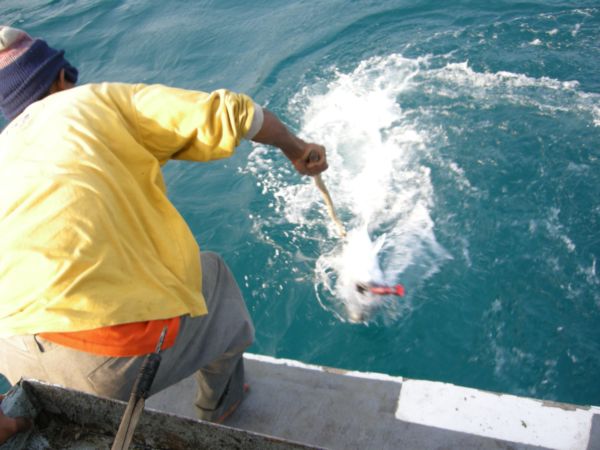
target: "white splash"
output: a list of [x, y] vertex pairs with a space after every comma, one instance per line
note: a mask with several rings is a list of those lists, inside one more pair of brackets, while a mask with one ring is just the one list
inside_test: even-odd
[[[316, 264], [318, 298], [323, 306], [336, 312], [341, 319], [367, 322], [374, 318], [373, 313], [382, 311], [385, 319], [394, 318], [410, 307], [409, 300], [392, 297], [371, 296], [357, 291], [357, 283], [392, 285], [405, 282], [409, 291], [421, 281], [438, 270], [439, 264], [450, 256], [436, 241], [430, 211], [434, 205], [430, 170], [422, 161], [427, 153], [428, 134], [419, 130], [414, 120], [402, 109], [397, 96], [414, 88], [413, 81], [425, 59], [405, 59], [400, 54], [366, 60], [349, 74], [337, 73], [334, 80], [325, 85], [307, 87], [292, 100], [292, 111], [302, 117], [302, 134], [315, 141], [324, 143], [328, 150], [330, 169], [323, 175], [339, 213], [350, 233], [344, 240], [335, 241], [335, 228], [328, 222], [319, 196], [310, 195], [305, 189], [315, 190], [309, 183], [300, 193], [298, 186], [280, 187], [278, 194], [285, 198], [285, 212], [288, 220], [302, 222], [307, 216], [309, 209], [323, 211], [321, 219], [327, 224], [332, 245], [324, 245]], [[307, 206], [306, 198], [313, 198]]]
[[431, 74], [433, 79], [449, 82], [456, 87], [481, 88], [487, 89], [494, 88], [501, 88], [508, 93], [510, 88], [525, 88], [529, 87], [542, 88], [553, 90], [576, 90], [579, 86], [579, 82], [575, 80], [571, 80], [563, 81], [547, 77], [535, 78], [522, 74], [505, 71], [494, 72], [477, 72], [471, 68], [467, 62], [462, 62], [458, 63], [450, 63], [439, 69], [432, 69]]
[[341, 299], [345, 307], [345, 312], [350, 320], [354, 322], [365, 321], [376, 306], [382, 306], [380, 299], [361, 293], [357, 290], [357, 284], [377, 284], [381, 285], [385, 283], [385, 278], [379, 263], [379, 255], [385, 240], [385, 234], [372, 242], [365, 226], [350, 231], [345, 242], [335, 253], [319, 258], [316, 269], [321, 283], [337, 298]]
[[[273, 218], [258, 217], [255, 228], [268, 240], [265, 223], [279, 234], [286, 223], [293, 225], [293, 230], [283, 232], [293, 250], [281, 248], [286, 261], [309, 261], [316, 257], [305, 247], [317, 252], [315, 267], [315, 290], [320, 304], [342, 320], [355, 319], [366, 321], [396, 319], [414, 307], [411, 303], [422, 283], [438, 271], [451, 256], [437, 240], [433, 215], [436, 205], [430, 167], [435, 164], [454, 180], [457, 189], [469, 195], [477, 195], [477, 186], [472, 186], [466, 172], [456, 163], [439, 154], [438, 149], [448, 144], [445, 130], [439, 125], [431, 125], [431, 117], [447, 112], [442, 105], [453, 99], [487, 105], [498, 101], [537, 106], [543, 110], [565, 108], [565, 99], [574, 104], [572, 108], [598, 120], [597, 95], [578, 91], [579, 83], [501, 71], [494, 73], [476, 71], [466, 62], [450, 62], [444, 57], [428, 56], [413, 59], [394, 54], [364, 60], [350, 73], [334, 71], [329, 80], [319, 80], [303, 88], [289, 103], [290, 115], [300, 121], [302, 135], [308, 140], [324, 144], [328, 151], [329, 169], [322, 176], [332, 196], [338, 214], [348, 230], [347, 238], [339, 240], [336, 227], [328, 216], [320, 194], [310, 179], [293, 177], [291, 167], [273, 162], [275, 152], [258, 145], [250, 156], [249, 170], [256, 174], [263, 192], [272, 194]], [[390, 285], [401, 283], [406, 286], [407, 297], [367, 297], [357, 291], [356, 284], [367, 282]], [[469, 243], [465, 241], [463, 252], [468, 251]]]

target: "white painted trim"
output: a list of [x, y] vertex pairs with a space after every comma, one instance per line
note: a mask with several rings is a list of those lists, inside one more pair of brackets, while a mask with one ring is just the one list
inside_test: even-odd
[[277, 365], [282, 365], [300, 368], [322, 372], [330, 372], [339, 375], [374, 380], [389, 381], [401, 384], [404, 378], [391, 376], [386, 374], [370, 372], [348, 371], [342, 369], [323, 367], [325, 366], [314, 365], [303, 363], [296, 360], [277, 358], [258, 354], [244, 353], [244, 357], [248, 359]]
[[272, 364], [278, 365], [282, 365], [307, 369], [319, 371], [323, 371], [323, 368], [321, 366], [306, 364], [296, 360], [277, 358], [272, 357], [258, 354], [244, 353], [244, 358], [251, 360]]
[[579, 407], [572, 405], [564, 405], [510, 395], [493, 393], [444, 383], [415, 380], [405, 380], [401, 391], [396, 418], [403, 421], [525, 444], [541, 446], [554, 449], [586, 450], [589, 440], [593, 413], [600, 413], [600, 408], [592, 407]]

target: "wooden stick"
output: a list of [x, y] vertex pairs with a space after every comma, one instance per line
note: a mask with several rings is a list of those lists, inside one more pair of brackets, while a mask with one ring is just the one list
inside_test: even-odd
[[334, 206], [330, 195], [327, 188], [324, 183], [320, 174], [313, 176], [314, 180], [317, 187], [321, 192], [323, 196], [330, 217], [338, 228], [338, 231], [341, 237], [346, 237], [346, 231], [344, 226], [336, 214]]

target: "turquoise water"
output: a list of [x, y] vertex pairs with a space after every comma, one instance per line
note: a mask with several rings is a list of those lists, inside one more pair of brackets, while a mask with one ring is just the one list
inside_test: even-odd
[[[484, 2], [384, 1], [257, 1], [251, 7], [240, 1], [167, 2], [89, 1], [0, 1], [3, 20], [66, 48], [68, 56], [79, 67], [83, 82], [106, 80], [162, 83], [207, 90], [224, 86], [249, 93], [278, 114], [296, 131], [329, 147], [330, 169], [324, 176], [350, 236], [340, 241], [310, 180], [295, 175], [277, 151], [244, 143], [234, 159], [202, 165], [170, 163], [164, 171], [172, 199], [190, 224], [202, 248], [221, 252], [238, 278], [258, 331], [254, 352], [332, 366], [448, 382], [495, 391], [582, 404], [600, 405], [600, 280], [598, 274], [600, 203], [600, 6], [597, 1]], [[384, 298], [362, 324], [349, 323], [348, 310], [358, 301], [351, 287], [354, 280], [364, 276], [407, 287], [403, 300]]]

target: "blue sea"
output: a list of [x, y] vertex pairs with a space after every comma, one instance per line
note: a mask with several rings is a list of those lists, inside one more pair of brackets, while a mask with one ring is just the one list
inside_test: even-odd
[[[600, 3], [596, 1], [371, 1], [171, 1], [66, 1], [0, 0], [3, 23], [20, 27], [62, 49], [81, 72], [81, 82], [110, 81], [161, 83], [205, 91], [223, 87], [247, 93], [281, 117], [297, 134], [327, 146], [330, 169], [322, 175], [349, 236], [340, 238], [311, 179], [297, 175], [278, 150], [244, 142], [232, 159], [204, 164], [172, 162], [163, 169], [171, 198], [189, 224], [203, 249], [220, 252], [238, 278], [258, 333], [252, 352], [341, 368], [447, 382], [487, 390], [571, 403], [600, 405], [600, 202]], [[362, 281], [405, 285], [406, 296], [363, 299], [352, 287]], [[358, 324], [349, 320], [353, 307], [367, 312]]]

